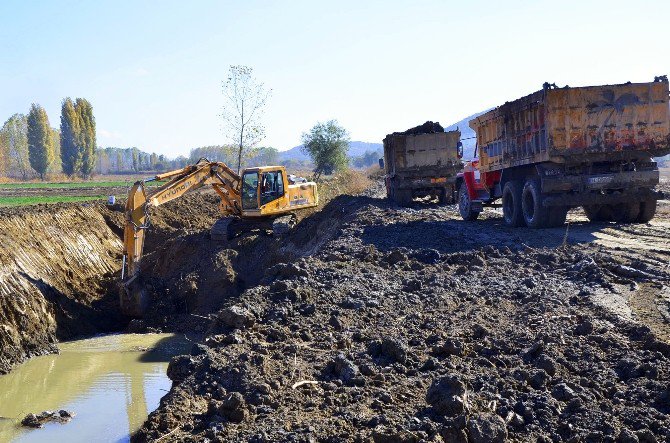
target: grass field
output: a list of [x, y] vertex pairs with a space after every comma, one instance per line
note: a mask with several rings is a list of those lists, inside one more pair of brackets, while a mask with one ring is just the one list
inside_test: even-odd
[[18, 206], [40, 204], [58, 203], [67, 202], [96, 201], [94, 200], [107, 201], [108, 197], [103, 195], [97, 196], [61, 196], [55, 195], [53, 196], [12, 196], [0, 197], [0, 206]]
[[[5, 189], [57, 189], [61, 188], [66, 189], [78, 188], [117, 187], [129, 187], [134, 183], [131, 181], [89, 181], [85, 182], [37, 182], [15, 183], [0, 183], [0, 188]], [[158, 186], [164, 182], [148, 182], [147, 186]]]

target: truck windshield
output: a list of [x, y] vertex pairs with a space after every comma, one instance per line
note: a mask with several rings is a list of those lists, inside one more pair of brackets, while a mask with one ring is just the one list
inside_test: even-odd
[[258, 209], [258, 187], [259, 177], [258, 172], [248, 172], [243, 175], [242, 194], [242, 205], [243, 209]]

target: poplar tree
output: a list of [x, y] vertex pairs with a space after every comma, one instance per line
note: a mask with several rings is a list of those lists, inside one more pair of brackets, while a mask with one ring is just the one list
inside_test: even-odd
[[53, 151], [52, 131], [45, 110], [40, 106], [36, 104], [32, 104], [27, 119], [27, 133], [29, 157], [29, 161], [32, 168], [39, 174], [41, 179], [44, 180], [47, 171], [53, 159]]
[[27, 179], [31, 170], [28, 153], [27, 130], [27, 117], [22, 114], [15, 114], [8, 119], [0, 130], [0, 140], [6, 145], [8, 157], [8, 176], [13, 177], [17, 176], [23, 179]]
[[81, 169], [82, 163], [82, 153], [77, 144], [77, 135], [79, 132], [80, 125], [73, 101], [69, 97], [63, 100], [61, 109], [60, 142], [62, 167], [63, 173], [71, 177], [78, 173]]
[[77, 98], [75, 104], [75, 109], [80, 125], [78, 137], [76, 137], [79, 150], [81, 151], [82, 161], [80, 172], [83, 178], [89, 178], [92, 174], [94, 170], [96, 162], [96, 127], [91, 104], [85, 99], [81, 98]]

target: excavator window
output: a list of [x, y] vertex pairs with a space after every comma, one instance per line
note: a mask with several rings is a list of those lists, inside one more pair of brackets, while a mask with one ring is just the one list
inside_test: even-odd
[[242, 191], [241, 195], [242, 199], [242, 205], [243, 209], [258, 209], [258, 192], [259, 176], [258, 172], [248, 172], [243, 175]]
[[281, 197], [284, 195], [284, 189], [283, 176], [281, 171], [274, 171], [263, 173], [261, 184], [261, 205], [264, 205]]

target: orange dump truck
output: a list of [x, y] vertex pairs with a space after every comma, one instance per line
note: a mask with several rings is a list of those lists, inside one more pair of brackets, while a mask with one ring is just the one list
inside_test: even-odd
[[496, 108], [470, 121], [469, 125], [477, 134], [477, 150], [474, 159], [466, 163], [457, 181], [460, 214], [466, 220], [475, 220], [484, 207], [501, 198], [505, 223], [510, 226], [548, 227], [563, 225], [568, 208], [582, 206], [591, 221], [648, 222], [655, 214], [657, 200], [664, 196], [653, 189], [659, 183], [659, 171], [653, 158], [670, 152], [669, 88], [667, 76], [661, 76], [652, 82], [569, 88], [545, 84], [542, 90]]
[[441, 203], [453, 203], [455, 195], [455, 185], [457, 174], [462, 168], [462, 145], [460, 141], [461, 134], [458, 130], [445, 132], [443, 127], [439, 123], [428, 122], [404, 132], [398, 132], [387, 135], [383, 142], [384, 150], [385, 180], [388, 198], [401, 205], [407, 205], [416, 197], [424, 197], [428, 196], [437, 197]]

